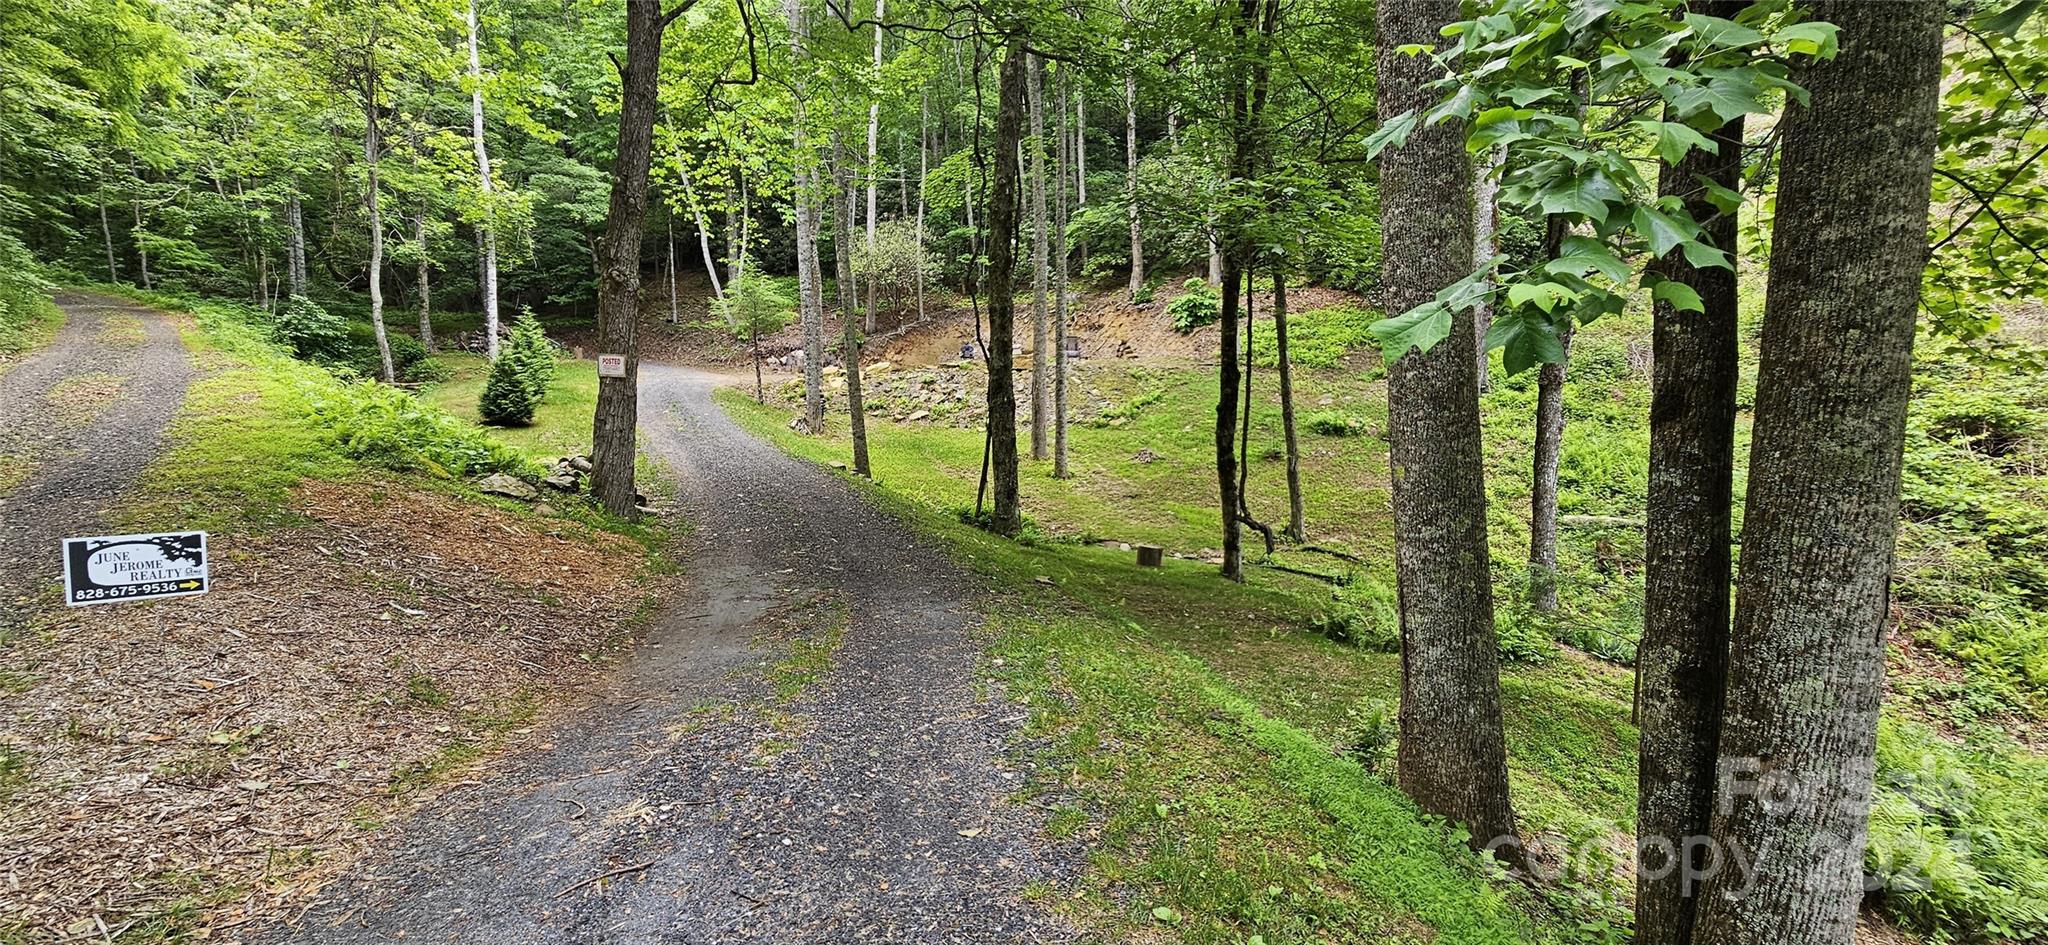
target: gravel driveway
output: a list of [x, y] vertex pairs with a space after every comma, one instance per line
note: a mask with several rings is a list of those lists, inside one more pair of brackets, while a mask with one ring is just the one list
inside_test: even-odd
[[65, 292], [55, 298], [69, 319], [52, 343], [0, 373], [0, 604], [0, 633], [27, 618], [35, 598], [61, 604], [59, 545], [63, 537], [97, 533], [161, 446], [163, 430], [181, 406], [192, 369], [175, 326], [161, 314], [123, 299]]
[[[683, 369], [642, 364], [641, 421], [647, 448], [675, 473], [679, 509], [690, 530], [681, 591], [665, 605], [608, 690], [527, 737], [528, 747], [378, 838], [387, 847], [325, 890], [319, 904], [273, 939], [296, 942], [661, 943], [764, 942], [1045, 942], [1073, 938], [1064, 923], [1022, 897], [1027, 883], [1064, 876], [1074, 865], [1044, 850], [1033, 810], [1004, 800], [1024, 783], [1003, 752], [1024, 711], [977, 684], [973, 585], [935, 546], [869, 505], [849, 485], [742, 432], [711, 402], [714, 378]], [[767, 639], [790, 629], [819, 638], [843, 614], [844, 639], [822, 677], [785, 705], [763, 683], [765, 663], [790, 644]]]

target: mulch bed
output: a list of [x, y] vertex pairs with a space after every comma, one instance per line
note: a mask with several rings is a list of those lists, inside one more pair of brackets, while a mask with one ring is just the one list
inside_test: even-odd
[[0, 933], [106, 940], [165, 920], [218, 934], [292, 906], [365, 846], [379, 826], [474, 772], [474, 759], [531, 730], [531, 717], [552, 699], [591, 681], [645, 596], [640, 545], [572, 523], [527, 516], [383, 481], [305, 484], [296, 497], [308, 525], [253, 538], [214, 537], [213, 591], [204, 597], [53, 613], [30, 635], [0, 643]]

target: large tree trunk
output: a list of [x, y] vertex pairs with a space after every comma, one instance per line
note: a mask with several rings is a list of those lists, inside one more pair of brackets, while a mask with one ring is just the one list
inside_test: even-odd
[[1276, 358], [1278, 370], [1285, 446], [1286, 474], [1289, 493], [1289, 519], [1286, 531], [1288, 539], [1297, 543], [1305, 541], [1305, 509], [1300, 471], [1300, 455], [1289, 348], [1288, 316], [1285, 266], [1284, 262], [1275, 262], [1273, 274], [1273, 312], [1276, 334]]
[[[1222, 260], [1219, 335], [1221, 340], [1218, 394], [1213, 434], [1222, 532], [1222, 574], [1229, 580], [1242, 582], [1241, 511], [1238, 482], [1239, 460], [1236, 445], [1242, 374], [1239, 360], [1240, 258], [1235, 246]], [[1229, 76], [1229, 131], [1233, 146], [1229, 169], [1232, 176], [1243, 174], [1250, 163], [1246, 74], [1240, 57], [1234, 57]], [[1241, 51], [1249, 22], [1255, 14], [1257, 0], [1239, 0], [1237, 17], [1232, 23], [1233, 39]]]
[[[1137, 78], [1134, 65], [1125, 72], [1125, 145], [1127, 172], [1128, 221], [1130, 238], [1130, 264], [1129, 291], [1133, 301], [1138, 299], [1145, 283], [1145, 268], [1139, 197], [1139, 168], [1137, 106]], [[1127, 28], [1133, 27], [1129, 0], [1124, 0], [1123, 11]], [[1132, 56], [1131, 43], [1127, 38], [1123, 47], [1126, 58]]]
[[[1563, 401], [1573, 324], [1568, 318], [1557, 326], [1563, 356], [1556, 362], [1543, 364], [1539, 369], [1533, 448], [1528, 593], [1532, 609], [1542, 614], [1557, 610], [1557, 548], [1559, 469], [1562, 440], [1566, 425]], [[1542, 258], [1549, 261], [1558, 258], [1567, 226], [1562, 216], [1553, 214], [1548, 220]]]
[[419, 312], [419, 339], [424, 349], [431, 353], [436, 348], [431, 317], [430, 274], [432, 263], [429, 248], [425, 209], [414, 218], [415, 239], [419, 255], [416, 274]]
[[657, 108], [660, 53], [666, 22], [659, 4], [641, 1], [627, 6], [627, 49], [621, 72], [621, 114], [605, 236], [600, 244], [599, 351], [625, 358], [625, 377], [601, 377], [593, 423], [592, 494], [614, 515], [629, 516], [636, 513], [635, 475], [638, 371], [636, 327], [641, 273], [641, 247], [647, 204], [652, 131]]
[[1714, 841], [1739, 864], [1705, 880], [1694, 941], [1730, 945], [1850, 945], [1856, 938], [1873, 771], [1916, 309], [1927, 246], [1928, 205], [1935, 139], [1944, 5], [1933, 0], [1876, 4], [1835, 0], [1812, 5], [1813, 17], [1839, 26], [1839, 56], [1804, 68], [1793, 78], [1812, 94], [1808, 105], [1787, 108], [1764, 320], [1739, 578], [1719, 758]]
[[702, 208], [695, 194], [693, 184], [686, 167], [682, 167], [679, 162], [681, 180], [684, 186], [686, 199], [690, 204], [697, 230], [700, 249], [714, 293], [714, 298], [722, 300], [724, 296], [724, 287], [720, 279], [711, 249], [708, 223]]
[[1012, 40], [999, 69], [999, 93], [988, 216], [990, 231], [987, 250], [988, 266], [985, 282], [988, 305], [989, 336], [986, 343], [988, 450], [993, 482], [993, 528], [1003, 535], [1014, 535], [1021, 529], [1015, 395], [1013, 378], [1015, 250], [1019, 211], [1017, 153], [1025, 119], [1026, 54], [1022, 40]]
[[[1635, 928], [1637, 945], [1689, 945], [1697, 906], [1697, 880], [1708, 859], [1704, 841], [1710, 828], [1729, 636], [1733, 452], [1739, 367], [1737, 277], [1732, 269], [1696, 268], [1675, 252], [1654, 264], [1663, 277], [1688, 285], [1701, 296], [1703, 312], [1678, 312], [1662, 302], [1654, 306], [1650, 466], [1646, 534], [1645, 621], [1637, 656], [1639, 747], [1638, 860]], [[1698, 180], [1701, 176], [1731, 190], [1741, 186], [1743, 122], [1739, 118], [1711, 133], [1719, 152], [1692, 151], [1677, 164], [1660, 166], [1660, 195], [1682, 198], [1688, 213], [1704, 223], [1704, 240], [1736, 257], [1737, 217], [1715, 209]], [[1747, 0], [1706, 8], [1713, 16], [1732, 17]]]
[[[807, 141], [805, 83], [799, 74], [793, 89], [794, 112], [792, 153], [795, 165], [795, 233], [799, 287], [799, 315], [804, 343], [805, 413], [807, 433], [822, 434], [824, 421], [823, 374], [824, 345], [822, 283], [817, 250], [821, 213], [814, 158]], [[791, 52], [801, 71], [809, 68], [807, 27], [801, 0], [784, 0], [789, 27]]]
[[1055, 478], [1064, 479], [1070, 477], [1068, 449], [1068, 386], [1069, 256], [1067, 242], [1070, 210], [1069, 206], [1068, 169], [1071, 161], [1072, 139], [1068, 136], [1067, 107], [1072, 76], [1071, 66], [1061, 63], [1056, 78], [1058, 97], [1056, 196], [1053, 224], [1056, 253], [1055, 290], [1053, 320], [1053, 453]]
[[291, 296], [305, 296], [307, 291], [306, 242], [301, 199], [295, 188], [287, 197], [288, 278]]
[[1031, 379], [1031, 455], [1034, 460], [1043, 460], [1049, 457], [1048, 336], [1049, 241], [1046, 193], [1045, 130], [1042, 88], [1042, 67], [1040, 58], [1032, 54], [1029, 58], [1027, 96], [1030, 126], [1028, 150], [1032, 228], [1033, 331]]
[[483, 85], [479, 53], [477, 0], [469, 0], [466, 11], [468, 65], [471, 81], [471, 130], [477, 168], [479, 190], [487, 204], [487, 215], [481, 226], [482, 257], [480, 286], [488, 357], [495, 360], [499, 352], [498, 263], [495, 227], [488, 213], [493, 184], [485, 137]]
[[[1490, 580], [1473, 336], [1469, 310], [1456, 315], [1450, 334], [1427, 352], [1408, 351], [1391, 366], [1388, 379], [1390, 457], [1402, 643], [1402, 690], [1397, 764], [1399, 784], [1422, 809], [1466, 826], [1475, 847], [1492, 849], [1510, 864], [1521, 861], [1508, 789]], [[1381, 157], [1383, 258], [1386, 311], [1404, 313], [1470, 272], [1470, 166], [1463, 149], [1463, 123], [1453, 121], [1417, 129], [1405, 144]], [[1399, 52], [1402, 45], [1436, 43], [1442, 26], [1458, 17], [1459, 5], [1449, 0], [1383, 0], [1378, 9], [1379, 112], [1386, 119], [1433, 104], [1436, 67], [1428, 59]]]
[[379, 351], [382, 376], [387, 383], [395, 382], [395, 372], [383, 314], [382, 276], [384, 244], [379, 194], [380, 187], [378, 165], [381, 154], [381, 137], [376, 96], [377, 77], [372, 71], [365, 79], [364, 101], [366, 122], [364, 142], [364, 157], [367, 175], [366, 202], [370, 243], [370, 252], [367, 268], [371, 319], [374, 335]]
[[[856, 292], [842, 291], [837, 294], [842, 324], [842, 355], [844, 362], [854, 471], [864, 477], [870, 476], [868, 446], [865, 429], [860, 367], [860, 331], [856, 322], [860, 307]], [[846, 166], [846, 155], [841, 147], [838, 132], [833, 133], [835, 269], [837, 282], [841, 287], [853, 284], [852, 250], [854, 235], [859, 229], [853, 185]]]

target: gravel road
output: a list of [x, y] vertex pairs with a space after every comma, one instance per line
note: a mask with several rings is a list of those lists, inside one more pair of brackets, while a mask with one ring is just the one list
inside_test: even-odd
[[[1023, 710], [976, 685], [977, 620], [966, 598], [974, 584], [933, 547], [828, 472], [794, 460], [736, 428], [711, 401], [714, 378], [682, 368], [642, 365], [641, 422], [647, 448], [674, 472], [679, 511], [690, 528], [680, 592], [665, 605], [608, 690], [528, 736], [529, 746], [377, 839], [384, 848], [326, 889], [312, 910], [268, 938], [294, 942], [652, 943], [773, 942], [1047, 942], [1074, 937], [1062, 921], [1022, 897], [1027, 883], [1066, 875], [1075, 865], [1043, 849], [1034, 810], [1004, 800], [1024, 782], [1004, 754]], [[762, 680], [780, 627], [818, 633], [843, 614], [844, 640], [824, 675], [791, 703], [777, 703]]]
[[62, 574], [59, 547], [63, 537], [97, 533], [160, 448], [165, 427], [181, 406], [192, 369], [175, 326], [159, 313], [123, 299], [67, 292], [56, 297], [68, 320], [53, 342], [0, 373], [0, 604], [0, 632], [25, 619], [37, 599], [60, 603]]

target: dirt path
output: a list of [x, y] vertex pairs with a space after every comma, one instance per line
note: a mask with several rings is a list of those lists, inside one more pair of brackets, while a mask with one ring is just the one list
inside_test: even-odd
[[[594, 705], [532, 735], [535, 747], [392, 830], [391, 848], [324, 892], [322, 900], [281, 940], [515, 943], [602, 942], [1034, 942], [1068, 940], [1069, 929], [1021, 896], [1029, 881], [1056, 877], [1066, 864], [1042, 851], [1030, 809], [1004, 802], [1023, 782], [1003, 753], [1023, 711], [977, 686], [969, 583], [937, 550], [829, 475], [743, 433], [711, 401], [712, 377], [683, 369], [642, 365], [642, 423], [650, 450], [674, 470], [681, 512], [692, 530], [683, 593], [656, 617], [645, 642]], [[768, 665], [791, 645], [762, 639], [792, 629], [821, 655], [843, 622], [843, 643], [803, 694], [783, 704], [763, 682]], [[735, 699], [767, 702], [766, 710], [717, 708]]]
[[102, 526], [161, 446], [163, 431], [182, 403], [192, 369], [175, 326], [151, 309], [111, 297], [66, 292], [56, 297], [69, 321], [52, 343], [0, 374], [0, 603], [0, 632], [28, 613], [27, 601], [47, 593], [55, 603], [62, 569], [57, 549], [63, 536], [93, 533]]

